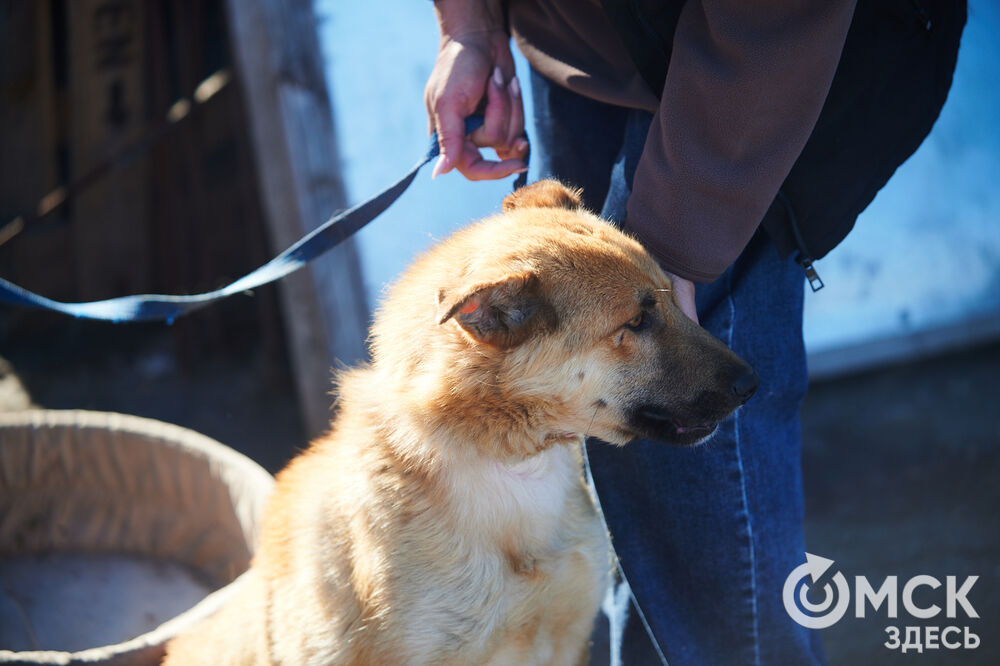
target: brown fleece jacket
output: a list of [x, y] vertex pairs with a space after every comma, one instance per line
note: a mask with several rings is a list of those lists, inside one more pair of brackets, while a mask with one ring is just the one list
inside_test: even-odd
[[[719, 276], [736, 258], [752, 236], [811, 133], [830, 88], [855, 7], [855, 0], [687, 0], [679, 16], [662, 98], [658, 101], [637, 71], [624, 44], [596, 0], [508, 0], [509, 19], [515, 40], [533, 67], [547, 78], [587, 97], [622, 106], [647, 110], [655, 114], [635, 176], [625, 224], [661, 261], [665, 269], [692, 280], [708, 282]], [[662, 2], [640, 0], [640, 7], [654, 13]]]

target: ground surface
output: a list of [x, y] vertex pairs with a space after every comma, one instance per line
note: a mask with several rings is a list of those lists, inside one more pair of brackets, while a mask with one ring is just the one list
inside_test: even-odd
[[[814, 385], [804, 407], [804, 468], [808, 506], [807, 535], [810, 552], [832, 559], [850, 581], [862, 574], [877, 587], [886, 576], [897, 575], [901, 585], [915, 574], [928, 574], [944, 582], [946, 576], [981, 576], [968, 597], [981, 619], [949, 621], [941, 616], [923, 623], [932, 626], [969, 626], [983, 641], [975, 651], [933, 650], [903, 655], [884, 647], [886, 626], [911, 627], [920, 623], [905, 616], [890, 621], [882, 610], [861, 620], [846, 618], [824, 633], [831, 662], [836, 666], [903, 663], [938, 664], [999, 664], [1000, 658], [1000, 403], [996, 383], [1000, 374], [1000, 344]], [[45, 408], [111, 410], [147, 416], [194, 428], [254, 457], [273, 472], [304, 443], [293, 395], [288, 387], [263, 388], [252, 363], [224, 357], [183, 374], [176, 370], [169, 337], [157, 329], [102, 328], [73, 329], [73, 334], [17, 344], [0, 352], [10, 366], [0, 366], [0, 409], [19, 408], [29, 400]], [[944, 604], [943, 588], [932, 593], [915, 597], [920, 605]]]
[[[1000, 394], [1000, 346], [995, 345], [813, 386], [803, 409], [805, 487], [807, 499], [807, 544], [810, 552], [832, 559], [852, 584], [855, 576], [864, 575], [877, 589], [886, 576], [897, 575], [900, 593], [906, 580], [923, 573], [942, 581], [940, 590], [921, 589], [914, 599], [920, 607], [944, 606], [946, 576], [956, 576], [960, 586], [966, 576], [980, 576], [967, 597], [981, 618], [948, 620], [943, 615], [922, 622], [906, 616], [901, 605], [899, 619], [890, 620], [883, 610], [862, 620], [852, 619], [853, 613], [823, 632], [831, 664], [1000, 664]], [[969, 626], [983, 641], [975, 651], [937, 649], [902, 655], [881, 645], [888, 640], [885, 627], [921, 626]]]

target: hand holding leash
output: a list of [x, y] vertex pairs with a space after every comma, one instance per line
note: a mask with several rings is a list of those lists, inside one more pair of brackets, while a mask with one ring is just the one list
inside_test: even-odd
[[[435, 4], [442, 34], [438, 56], [425, 90], [430, 133], [438, 132], [441, 156], [434, 168], [433, 177], [457, 168], [468, 180], [494, 180], [527, 170], [528, 141], [524, 137], [524, 113], [520, 85], [514, 73], [514, 65], [509, 45], [509, 36], [502, 27], [500, 10], [491, 3], [451, 2], [440, 0]], [[466, 137], [463, 120], [478, 111], [484, 116], [484, 124]], [[479, 150], [486, 147], [495, 149], [501, 161], [485, 160]]]

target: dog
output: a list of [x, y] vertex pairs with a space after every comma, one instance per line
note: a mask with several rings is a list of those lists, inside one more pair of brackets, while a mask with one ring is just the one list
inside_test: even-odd
[[582, 208], [579, 193], [555, 181], [541, 181], [505, 197], [502, 213], [460, 231], [425, 254], [399, 279], [376, 315], [371, 336], [371, 364], [340, 375], [338, 412], [330, 431], [281, 472], [263, 520], [256, 557], [236, 597], [214, 616], [169, 643], [165, 664], [513, 665], [586, 663], [589, 635], [613, 567], [609, 539], [582, 480], [581, 442], [590, 435], [619, 446], [641, 436], [679, 445], [696, 445], [748, 398], [757, 381], [752, 369], [716, 339], [687, 318], [673, 301], [670, 281], [639, 243]]

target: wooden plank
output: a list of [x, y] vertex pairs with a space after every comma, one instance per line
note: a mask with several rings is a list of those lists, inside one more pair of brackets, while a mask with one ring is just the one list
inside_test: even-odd
[[[56, 69], [61, 70], [65, 75], [68, 64], [65, 60], [56, 63], [57, 55], [65, 53], [65, 44], [57, 50], [55, 42], [60, 36], [55, 34], [55, 21], [64, 20], [66, 15], [53, 16], [52, 0], [39, 0], [34, 3], [36, 15], [34, 28], [38, 37], [35, 54], [37, 64], [36, 77], [39, 122], [42, 126], [40, 142], [33, 147], [36, 152], [41, 146], [41, 188], [38, 195], [46, 194], [61, 184], [63, 176], [60, 172], [60, 150], [66, 145], [66, 125], [65, 110], [59, 108], [65, 106], [65, 77], [57, 82]], [[54, 216], [63, 223], [58, 226], [67, 227], [64, 211], [57, 211]], [[30, 213], [34, 208], [27, 208]]]
[[[67, 3], [69, 35], [70, 81], [68, 101], [71, 111], [70, 160], [73, 177], [78, 177], [135, 141], [147, 126], [143, 91], [144, 47], [144, 0], [73, 0]], [[114, 296], [148, 289], [148, 175], [146, 162], [140, 158], [124, 169], [118, 169], [110, 177], [99, 180], [76, 197], [73, 204], [78, 289], [80, 298], [90, 299]]]
[[[155, 290], [165, 293], [204, 291], [223, 285], [272, 258], [256, 181], [256, 173], [244, 106], [235, 85], [227, 85], [204, 104], [195, 106], [185, 120], [174, 126], [167, 138], [151, 148], [151, 209]], [[180, 97], [189, 96], [207, 76], [225, 68], [231, 75], [223, 0], [147, 0], [148, 86], [152, 109], [166, 110]], [[253, 298], [238, 297], [179, 320], [172, 327], [175, 355], [181, 370], [190, 370], [207, 357], [238, 354], [246, 360], [251, 352], [264, 385], [287, 387], [292, 378], [285, 344], [277, 286], [269, 286], [256, 290]]]
[[0, 158], [0, 225], [5, 224], [16, 215], [33, 209], [36, 198], [42, 194], [42, 176], [45, 158], [37, 149], [42, 136], [41, 91], [43, 85], [38, 57], [41, 37], [35, 30], [36, 8], [29, 3], [14, 3], [4, 9], [5, 16], [0, 21], [0, 144], [2, 151]]
[[[34, 3], [8, 3], [3, 7], [4, 17], [0, 22], [0, 169], [0, 227], [7, 225], [15, 216], [33, 213], [40, 198], [59, 184], [58, 157], [62, 131], [59, 125], [58, 94], [55, 70], [63, 64], [55, 62], [53, 29], [60, 18], [53, 18], [51, 0], [39, 0]], [[24, 227], [0, 246], [0, 275], [58, 299], [71, 299], [75, 297], [71, 231], [60, 211], [43, 221]], [[20, 323], [30, 319], [35, 325], [48, 321], [34, 313], [8, 310], [3, 315]]]
[[[172, 127], [166, 139], [151, 147], [151, 230], [154, 250], [150, 258], [153, 273], [154, 291], [166, 293], [192, 293], [216, 288], [227, 275], [225, 266], [202, 241], [206, 230], [221, 227], [229, 231], [234, 222], [232, 214], [212, 218], [207, 209], [208, 196], [203, 173], [204, 150], [195, 134], [195, 124], [204, 112], [216, 109], [217, 99], [207, 108], [201, 108]], [[196, 12], [191, 12], [189, 0], [147, 0], [146, 5], [149, 62], [148, 85], [151, 108], [162, 114], [182, 97], [189, 96], [201, 78], [210, 73], [200, 67], [204, 38], [202, 25]], [[227, 303], [201, 311], [193, 316], [180, 318], [171, 328], [174, 355], [179, 369], [188, 373], [208, 357], [227, 348], [221, 329], [221, 319]], [[217, 265], [204, 266], [213, 260]]]
[[[234, 61], [247, 105], [263, 204], [274, 250], [279, 252], [346, 204], [338, 167], [332, 111], [323, 73], [311, 0], [226, 0]], [[367, 315], [359, 262], [353, 241], [348, 241], [312, 264], [309, 270], [281, 280], [282, 302], [298, 390], [309, 434], [319, 433], [329, 422], [330, 367], [335, 363], [351, 364], [364, 356]]]

